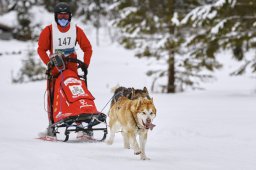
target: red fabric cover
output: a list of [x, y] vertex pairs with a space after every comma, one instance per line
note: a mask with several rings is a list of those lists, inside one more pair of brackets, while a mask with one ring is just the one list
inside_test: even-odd
[[76, 116], [82, 114], [97, 114], [98, 112], [94, 102], [94, 98], [87, 88], [84, 81], [79, 79], [79, 78], [76, 73], [70, 70], [65, 70], [57, 79], [55, 85], [54, 93], [53, 114], [54, 122], [57, 122], [61, 120], [70, 116]]

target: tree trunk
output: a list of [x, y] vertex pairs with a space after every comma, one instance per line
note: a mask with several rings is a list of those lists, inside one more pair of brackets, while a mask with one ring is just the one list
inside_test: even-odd
[[3, 14], [4, 12], [4, 6], [2, 1], [0, 0], [0, 14]]
[[174, 53], [172, 52], [170, 52], [170, 55], [168, 61], [168, 80], [167, 89], [167, 93], [175, 93], [175, 62]]
[[96, 27], [96, 45], [99, 46], [100, 45], [99, 34], [99, 27]]
[[99, 46], [100, 46], [100, 41], [99, 37], [100, 25], [101, 27], [100, 22], [100, 14], [98, 10], [97, 14], [96, 27], [96, 45]]
[[[175, 93], [175, 54], [173, 44], [172, 42], [170, 46], [169, 45], [170, 51], [169, 51], [168, 68], [168, 78], [167, 89], [167, 93]], [[175, 5], [176, 1], [174, 0], [169, 0], [168, 2], [170, 17], [171, 17], [170, 20], [174, 15]], [[172, 40], [172, 38], [175, 33], [175, 26], [172, 24], [171, 24], [169, 29], [170, 37], [171, 37], [170, 40]]]

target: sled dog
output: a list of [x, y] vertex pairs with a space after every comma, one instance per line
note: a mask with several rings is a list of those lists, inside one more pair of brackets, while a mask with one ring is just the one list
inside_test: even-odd
[[[130, 147], [134, 149], [134, 155], [140, 155], [141, 160], [145, 160], [149, 159], [145, 153], [145, 145], [146, 145], [148, 129], [152, 130], [155, 125], [152, 124], [153, 119], [156, 117], [156, 109], [152, 101], [154, 100], [141, 97], [137, 99], [131, 100], [126, 97], [120, 97], [118, 101], [112, 106], [109, 112], [109, 118], [110, 136], [106, 143], [110, 145], [113, 144], [115, 133], [122, 129], [123, 140], [124, 144], [124, 148], [130, 149]], [[139, 137], [139, 146], [136, 137], [137, 134]]]
[[146, 87], [143, 88], [143, 90], [139, 89], [130, 88], [122, 87], [118, 87], [114, 92], [114, 96], [111, 102], [111, 107], [117, 102], [119, 98], [123, 96], [123, 97], [127, 97], [127, 98], [132, 100], [137, 99], [140, 97], [142, 97], [150, 99], [150, 97], [148, 91]]

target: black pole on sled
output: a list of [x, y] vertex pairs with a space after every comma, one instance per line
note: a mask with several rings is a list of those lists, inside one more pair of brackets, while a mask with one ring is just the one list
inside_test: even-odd
[[68, 141], [70, 132], [68, 131], [68, 127], [66, 127], [65, 134], [66, 137], [65, 138], [63, 142], [64, 142]]

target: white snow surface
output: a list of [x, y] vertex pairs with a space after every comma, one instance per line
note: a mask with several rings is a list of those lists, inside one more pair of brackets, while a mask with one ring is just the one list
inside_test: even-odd
[[[41, 82], [21, 84], [11, 84], [11, 71], [17, 72], [21, 65], [21, 59], [24, 59], [24, 55], [8, 55], [0, 56], [1, 85], [0, 94], [1, 117], [0, 122], [0, 170], [55, 170], [59, 169], [66, 170], [81, 170], [85, 169], [96, 170], [110, 169], [137, 170], [145, 169], [150, 170], [247, 170], [254, 170], [256, 166], [256, 109], [255, 104], [256, 98], [255, 91], [256, 85], [255, 80], [247, 76], [237, 77], [229, 77], [228, 72], [233, 69], [234, 65], [228, 58], [228, 54], [222, 53], [219, 58], [227, 64], [223, 69], [215, 73], [217, 80], [204, 85], [207, 89], [203, 91], [192, 91], [175, 94], [150, 94], [154, 99], [157, 110], [157, 116], [153, 123], [157, 125], [153, 131], [149, 131], [146, 153], [151, 160], [141, 161], [138, 156], [134, 155], [132, 150], [123, 149], [121, 133], [117, 133], [115, 143], [110, 146], [103, 143], [79, 143], [74, 141], [68, 142], [47, 142], [36, 139], [39, 132], [44, 131], [48, 123], [47, 114], [44, 110], [44, 94], [47, 82]], [[134, 59], [132, 51], [127, 51], [117, 45], [105, 45], [100, 47], [96, 46], [92, 35], [87, 35], [92, 42], [94, 51], [89, 70], [88, 84], [90, 90], [95, 97], [97, 106], [100, 111], [112, 96], [111, 88], [117, 85], [130, 86], [137, 88], [149, 87], [150, 81], [145, 74], [147, 67], [145, 60]], [[16, 41], [0, 41], [2, 51], [21, 50], [25, 51], [30, 44]], [[103, 112], [108, 112], [109, 105]], [[82, 56], [81, 49], [77, 53]], [[36, 50], [37, 44], [34, 44]]]

